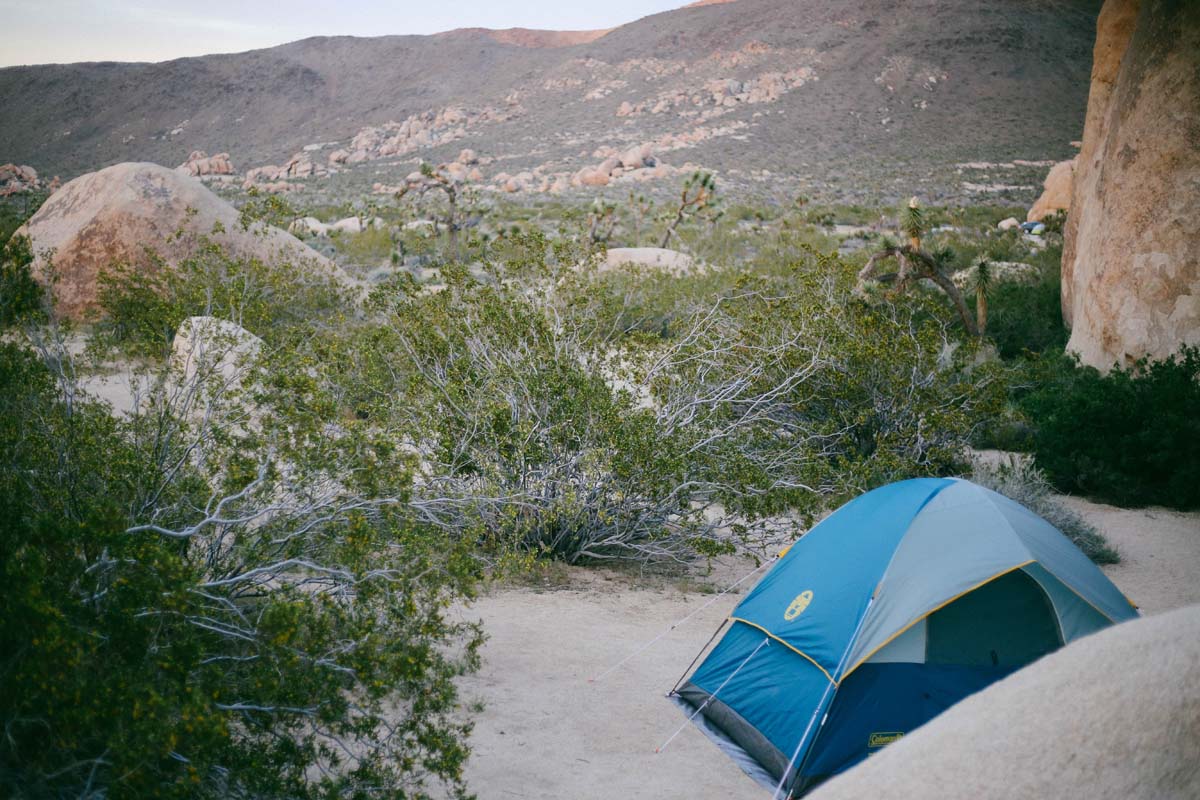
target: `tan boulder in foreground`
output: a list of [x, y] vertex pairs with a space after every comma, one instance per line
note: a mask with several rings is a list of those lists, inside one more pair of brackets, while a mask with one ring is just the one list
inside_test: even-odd
[[648, 247], [638, 247], [636, 248], [612, 248], [607, 251], [605, 260], [600, 266], [600, 271], [607, 271], [630, 265], [660, 269], [674, 275], [686, 275], [693, 269], [694, 263], [691, 257], [683, 253], [668, 249]]
[[289, 261], [349, 283], [350, 279], [335, 265], [284, 231], [258, 223], [242, 229], [238, 211], [194, 178], [155, 164], [126, 162], [74, 179], [53, 194], [17, 233], [30, 236], [37, 257], [33, 271], [43, 280], [49, 271], [45, 253], [52, 250], [57, 308], [65, 316], [80, 319], [96, 308], [98, 273], [118, 262], [144, 269], [155, 269], [156, 262], [148, 249], [171, 265], [194, 253], [203, 236], [212, 239], [234, 257]]
[[1200, 791], [1200, 606], [1192, 606], [1157, 616], [1130, 621], [1085, 638], [1047, 656], [963, 702], [810, 794], [811, 800], [910, 800], [1008, 800], [1012, 798], [1076, 798], [1092, 800], [1194, 800]]
[[1077, 161], [1071, 210], [1066, 224], [1062, 270], [1063, 314], [1072, 331], [1068, 349], [1078, 353], [1084, 363], [1103, 369], [1144, 358], [1165, 358], [1186, 344], [1200, 344], [1200, 3], [1157, 0], [1106, 0], [1099, 17], [1084, 137]]

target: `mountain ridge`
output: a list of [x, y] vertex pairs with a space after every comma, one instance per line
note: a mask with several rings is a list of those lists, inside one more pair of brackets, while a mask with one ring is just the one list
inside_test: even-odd
[[68, 177], [121, 161], [148, 160], [174, 166], [195, 150], [230, 153], [239, 170], [283, 162], [306, 146], [345, 147], [363, 130], [458, 107], [486, 119], [462, 133], [405, 150], [401, 175], [417, 159], [446, 160], [456, 147], [471, 147], [504, 163], [511, 171], [584, 167], [607, 145], [616, 150], [649, 142], [664, 152], [687, 150], [675, 158], [720, 170], [821, 171], [834, 176], [870, 153], [890, 170], [936, 163], [1067, 157], [1082, 128], [1097, 0], [1015, 0], [998, 9], [961, 0], [833, 0], [821, 4], [780, 0], [740, 0], [652, 14], [587, 41], [543, 47], [496, 40], [495, 31], [466, 29], [427, 36], [313, 37], [262, 50], [145, 64], [97, 63], [0, 68], [0, 104], [22, 111], [0, 118], [0, 157]]

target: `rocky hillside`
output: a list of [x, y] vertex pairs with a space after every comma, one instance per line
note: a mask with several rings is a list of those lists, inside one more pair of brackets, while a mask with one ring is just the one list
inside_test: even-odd
[[[961, 163], [1056, 160], [1073, 155], [1069, 142], [1082, 134], [1098, 0], [1018, 0], [983, 5], [972, 0], [741, 0], [688, 7], [638, 20], [607, 32], [455, 31], [433, 36], [318, 37], [264, 50], [148, 64], [93, 63], [0, 69], [0, 158], [67, 177], [116, 162], [146, 160], [176, 166], [193, 151], [227, 152], [239, 172], [275, 165], [260, 177], [284, 180], [347, 170], [385, 182], [420, 160], [446, 160], [466, 146], [492, 162], [491, 173], [533, 176], [523, 183], [540, 189], [634, 146], [649, 145], [658, 164], [702, 164], [747, 185], [802, 180], [817, 189], [855, 182], [879, 192], [920, 180], [938, 183], [930, 169]], [[979, 178], [979, 193], [1013, 183], [1002, 170]], [[288, 166], [294, 155], [312, 166]]]

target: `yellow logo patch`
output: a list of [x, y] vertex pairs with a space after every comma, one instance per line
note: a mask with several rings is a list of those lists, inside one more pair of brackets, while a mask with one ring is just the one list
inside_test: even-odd
[[869, 734], [868, 747], [871, 748], [883, 747], [900, 739], [904, 736], [904, 732], [877, 732]]
[[813, 593], [810, 589], [805, 591], [796, 596], [785, 611], [784, 618], [787, 622], [793, 620], [804, 612], [809, 605], [813, 597]]

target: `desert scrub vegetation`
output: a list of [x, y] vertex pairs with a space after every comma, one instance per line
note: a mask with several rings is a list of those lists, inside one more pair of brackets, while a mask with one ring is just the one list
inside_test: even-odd
[[31, 267], [34, 259], [30, 239], [24, 236], [11, 236], [0, 247], [0, 331], [42, 312], [44, 303], [44, 291], [33, 277]]
[[428, 294], [404, 285], [378, 288], [373, 301], [387, 314], [375, 324], [370, 355], [356, 354], [358, 362], [375, 359], [372, 413], [406, 435], [427, 475], [413, 486], [414, 499], [437, 524], [484, 541], [572, 561], [686, 559], [753, 544], [789, 515], [797, 519], [863, 490], [904, 476], [952, 472], [969, 436], [1004, 400], [1003, 376], [994, 365], [973, 363], [974, 343], [961, 343], [943, 309], [921, 297], [874, 305], [854, 299], [854, 268], [812, 251], [771, 275], [733, 269], [677, 279], [657, 309], [647, 309], [663, 276], [648, 270], [594, 272], [578, 251], [559, 252], [541, 236], [508, 245], [526, 256], [492, 264], [484, 281], [448, 272], [446, 290]]
[[413, 516], [397, 494], [364, 494], [377, 463], [400, 491], [409, 472], [352, 425], [336, 433], [313, 381], [302, 381], [287, 403], [273, 405], [281, 376], [309, 375], [299, 349], [230, 376], [212, 364], [201, 364], [190, 379], [162, 367], [134, 412], [120, 417], [88, 397], [74, 379], [79, 370], [55, 328], [42, 326], [0, 346], [0, 458], [7, 467], [0, 473], [0, 719], [0, 786], [6, 796], [314, 797], [466, 797], [461, 775], [470, 724], [457, 699], [455, 679], [478, 665], [479, 630], [445, 616], [448, 605], [471, 595], [478, 571], [470, 550]]
[[1034, 364], [1032, 388], [1018, 402], [1032, 426], [1032, 449], [1038, 465], [1061, 491], [1078, 493], [1123, 506], [1161, 505], [1181, 509], [1200, 508], [1200, 395], [1200, 350], [1184, 347], [1176, 356], [1160, 361], [1142, 361], [1126, 368], [1115, 366], [1107, 375], [1061, 354], [1047, 355]]
[[305, 336], [310, 329], [340, 324], [353, 307], [347, 290], [331, 276], [287, 262], [233, 259], [215, 241], [201, 241], [194, 254], [172, 267], [162, 263], [148, 270], [117, 263], [99, 275], [98, 303], [101, 309], [93, 340], [96, 345], [135, 355], [161, 358], [168, 354], [180, 323], [188, 317], [200, 315], [216, 316], [241, 326], [269, 342], [290, 335]]
[[[324, 292], [291, 292], [287, 308], [279, 308], [273, 275], [255, 262], [230, 281], [230, 264], [212, 253], [147, 287], [143, 276], [119, 275], [107, 281], [101, 334], [160, 345], [182, 317], [207, 313], [238, 322], [285, 352], [293, 339], [310, 353], [306, 371], [293, 379], [319, 386], [339, 417], [378, 432], [417, 464], [409, 502], [427, 524], [472, 545], [491, 564], [515, 554], [580, 562], [684, 563], [693, 558], [761, 544], [826, 506], [893, 479], [952, 472], [973, 432], [999, 413], [1005, 393], [1002, 367], [977, 358], [977, 344], [964, 338], [944, 305], [927, 295], [864, 299], [855, 295], [855, 267], [786, 235], [782, 249], [748, 264], [672, 277], [651, 269], [596, 270], [590, 238], [561, 239], [535, 232], [497, 237], [481, 246], [482, 263], [440, 262], [441, 291], [421, 286], [404, 272], [377, 286], [365, 309], [355, 313]], [[278, 402], [298, 394], [289, 387]]]
[[[602, 207], [599, 221], [550, 205], [523, 210], [519, 226], [463, 223], [453, 248], [447, 231], [402, 230], [405, 209], [384, 209], [389, 242], [437, 270], [436, 283], [417, 279], [424, 270], [390, 269], [363, 301], [287, 265], [231, 259], [209, 242], [179, 265], [141, 272], [117, 266], [104, 277], [90, 356], [118, 357], [138, 371], [140, 391], [128, 416], [89, 400], [53, 319], [30, 319], [0, 347], [0, 457], [13, 466], [0, 474], [0, 644], [1, 784], [8, 794], [215, 797], [466, 796], [461, 774], [471, 713], [457, 702], [455, 679], [477, 666], [481, 632], [446, 615], [490, 575], [563, 563], [617, 563], [668, 571], [729, 551], [756, 553], [798, 534], [818, 513], [877, 485], [912, 476], [959, 474], [966, 445], [1031, 394], [1030, 361], [1019, 369], [991, 355], [937, 292], [857, 293], [862, 258], [841, 258], [835, 239], [792, 207], [681, 221], [671, 239], [709, 263], [680, 276], [648, 268], [601, 269], [604, 245], [655, 241], [670, 221], [652, 207], [642, 222]], [[262, 340], [253, 351], [220, 339], [190, 374], [166, 357], [179, 326], [199, 314], [234, 323]], [[285, 218], [296, 212], [267, 198], [250, 198], [246, 219]], [[1045, 502], [1045, 481], [1025, 474], [1018, 479], [1030, 502]], [[1006, 302], [993, 286], [989, 331], [996, 330]], [[363, 261], [383, 252], [382, 235], [363, 254], [339, 253]], [[357, 240], [334, 237], [330, 246], [351, 251]]]

